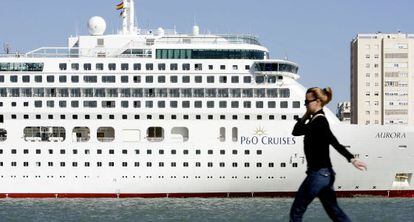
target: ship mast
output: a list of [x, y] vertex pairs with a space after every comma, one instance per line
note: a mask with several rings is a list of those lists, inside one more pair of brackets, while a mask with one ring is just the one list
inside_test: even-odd
[[123, 7], [122, 20], [122, 34], [126, 35], [130, 35], [137, 34], [137, 27], [135, 27], [135, 5], [134, 0], [123, 0], [124, 8]]

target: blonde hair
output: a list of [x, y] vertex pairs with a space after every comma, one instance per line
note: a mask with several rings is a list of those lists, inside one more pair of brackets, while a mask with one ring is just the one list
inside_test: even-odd
[[324, 106], [328, 104], [331, 101], [332, 97], [332, 89], [329, 87], [325, 87], [327, 88], [322, 89], [318, 87], [312, 87], [307, 90], [306, 94], [311, 93], [316, 98], [314, 99], [318, 99], [322, 102], [322, 106]]

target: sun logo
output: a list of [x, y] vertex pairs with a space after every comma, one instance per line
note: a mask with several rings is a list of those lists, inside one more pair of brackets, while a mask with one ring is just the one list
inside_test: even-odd
[[257, 128], [256, 128], [255, 132], [254, 130], [255, 135], [260, 136], [267, 134], [266, 133], [263, 127], [259, 127]]

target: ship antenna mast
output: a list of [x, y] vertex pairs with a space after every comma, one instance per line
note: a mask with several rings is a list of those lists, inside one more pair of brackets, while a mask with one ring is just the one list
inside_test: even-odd
[[137, 32], [137, 27], [135, 27], [135, 5], [134, 1], [136, 0], [123, 0], [123, 4], [122, 21], [122, 33], [125, 35], [129, 35], [136, 34]]

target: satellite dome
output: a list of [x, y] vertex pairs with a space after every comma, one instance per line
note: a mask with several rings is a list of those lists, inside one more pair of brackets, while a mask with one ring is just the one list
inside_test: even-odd
[[88, 24], [88, 28], [90, 35], [96, 36], [103, 35], [106, 29], [106, 24], [105, 20], [101, 17], [97, 16], [95, 16], [90, 19], [89, 18]]

